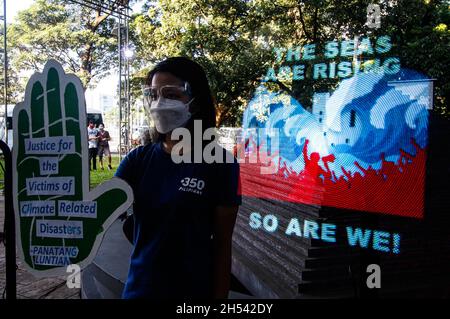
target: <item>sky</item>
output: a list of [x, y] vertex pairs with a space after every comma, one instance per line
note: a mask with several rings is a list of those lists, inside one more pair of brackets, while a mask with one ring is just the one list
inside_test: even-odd
[[[23, 10], [29, 7], [33, 2], [34, 4], [34, 0], [6, 0], [7, 10], [6, 9], [7, 15], [7, 22], [12, 22], [14, 17], [15, 17], [20, 10]], [[139, 2], [133, 6], [132, 7], [133, 11], [136, 12], [140, 9], [144, 1], [142, 0], [141, 1], [137, 1]]]
[[6, 0], [6, 4], [7, 22], [12, 22], [14, 17], [15, 17], [20, 10], [23, 10], [29, 7], [34, 1], [35, 0], [18, 0], [20, 1], [14, 0]]
[[[95, 89], [88, 89], [85, 94], [86, 98], [86, 103], [88, 107], [98, 108], [98, 104], [102, 95], [111, 95], [111, 92], [115, 92], [118, 82], [118, 74], [116, 73], [105, 78], [100, 81]], [[6, 0], [6, 7], [7, 23], [13, 22], [19, 11], [26, 9], [31, 6], [34, 2], [34, 0]], [[134, 12], [139, 12], [142, 5], [144, 1], [138, 1], [132, 8]], [[3, 11], [3, 7], [0, 10]]]

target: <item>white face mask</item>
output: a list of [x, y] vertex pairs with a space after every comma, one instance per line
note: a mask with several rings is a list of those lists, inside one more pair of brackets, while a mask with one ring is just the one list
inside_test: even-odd
[[183, 126], [190, 119], [191, 115], [189, 111], [189, 105], [193, 99], [185, 104], [178, 100], [167, 99], [163, 97], [161, 97], [156, 101], [151, 102], [150, 109], [150, 114], [155, 124], [157, 131], [162, 134], [165, 134], [175, 129]]

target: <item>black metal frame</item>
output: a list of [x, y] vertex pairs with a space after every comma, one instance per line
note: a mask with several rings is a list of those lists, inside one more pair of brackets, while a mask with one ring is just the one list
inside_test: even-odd
[[4, 187], [5, 209], [4, 235], [6, 260], [6, 299], [16, 299], [16, 242], [15, 219], [12, 194], [12, 161], [11, 152], [8, 146], [4, 141], [0, 140], [0, 148], [3, 153], [5, 162], [4, 171]]
[[[4, 141], [0, 140], [0, 148], [4, 156], [5, 161], [4, 174], [4, 184], [5, 212], [4, 233], [6, 268], [6, 299], [17, 299], [16, 257], [16, 239], [15, 218], [12, 197], [12, 160], [11, 151], [8, 146]], [[127, 0], [67, 0], [67, 1], [93, 9], [100, 9], [119, 19], [129, 19], [128, 10], [130, 9]], [[5, 96], [6, 94], [6, 78], [5, 76]], [[5, 15], [3, 18], [6, 19]]]
[[130, 63], [129, 58], [125, 57], [122, 49], [129, 48], [129, 21], [131, 17], [129, 13], [131, 9], [129, 5], [129, 0], [66, 0], [67, 2], [76, 4], [95, 10], [101, 10], [104, 12], [117, 19], [117, 24], [118, 26], [117, 33], [119, 60], [119, 83], [118, 88], [119, 92], [119, 128], [120, 132], [119, 139], [119, 158], [122, 159], [122, 155], [128, 153], [131, 149], [131, 139], [129, 138], [130, 130], [130, 112], [131, 108], [130, 103], [130, 83], [129, 79], [130, 75]]
[[100, 9], [108, 13], [112, 16], [118, 18], [131, 18], [125, 10], [131, 8], [127, 5], [129, 1], [119, 0], [114, 1], [108, 0], [67, 0], [67, 1], [87, 7], [95, 10]]

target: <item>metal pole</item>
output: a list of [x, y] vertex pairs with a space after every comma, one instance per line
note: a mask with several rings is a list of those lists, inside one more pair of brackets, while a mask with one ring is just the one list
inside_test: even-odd
[[7, 56], [7, 33], [6, 12], [6, 0], [3, 0], [3, 30], [4, 44], [3, 42], [4, 47], [3, 51], [4, 57], [4, 68], [3, 72], [4, 78], [4, 96], [5, 112], [4, 116], [5, 132], [5, 141], [7, 145], [8, 143], [8, 130], [7, 126], [8, 108], [8, 92], [7, 87], [8, 89], [7, 67], [8, 63]]
[[12, 198], [12, 168], [11, 153], [9, 147], [4, 141], [0, 140], [0, 148], [3, 153], [5, 162], [4, 183], [5, 209], [5, 242], [6, 264], [6, 299], [16, 299], [16, 250], [15, 235], [16, 237], [15, 228], [15, 219]]
[[119, 62], [119, 86], [118, 90], [119, 100], [119, 159], [122, 160], [122, 61], [121, 34], [121, 19], [119, 16], [118, 23], [118, 40]]
[[[130, 92], [129, 71], [130, 61], [131, 57], [129, 55], [129, 51], [126, 60], [126, 113], [126, 146], [127, 154], [130, 148], [130, 132], [131, 128], [130, 119], [131, 108], [130, 103]], [[126, 23], [126, 47], [128, 51], [130, 50], [129, 43], [129, 21], [126, 17], [125, 19]], [[126, 9], [126, 14], [129, 14], [128, 9]]]
[[5, 132], [5, 142], [0, 140], [0, 148], [4, 156], [5, 163], [4, 182], [5, 210], [5, 219], [4, 224], [5, 234], [6, 283], [6, 298], [10, 300], [16, 299], [16, 244], [15, 219], [12, 198], [12, 166], [11, 153], [8, 144], [8, 130], [7, 126], [8, 110], [8, 75], [7, 70], [8, 66], [7, 47], [7, 34], [6, 11], [6, 0], [3, 0], [3, 32], [4, 42], [3, 40], [4, 66], [3, 72], [4, 78], [4, 96], [5, 112], [4, 116]]

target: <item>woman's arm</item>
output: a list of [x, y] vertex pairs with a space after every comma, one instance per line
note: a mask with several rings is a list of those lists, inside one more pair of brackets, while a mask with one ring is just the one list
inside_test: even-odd
[[214, 298], [219, 299], [224, 299], [228, 297], [230, 287], [231, 267], [231, 258], [232, 236], [238, 210], [238, 206], [217, 206], [214, 215], [214, 234], [213, 238], [214, 258]]

